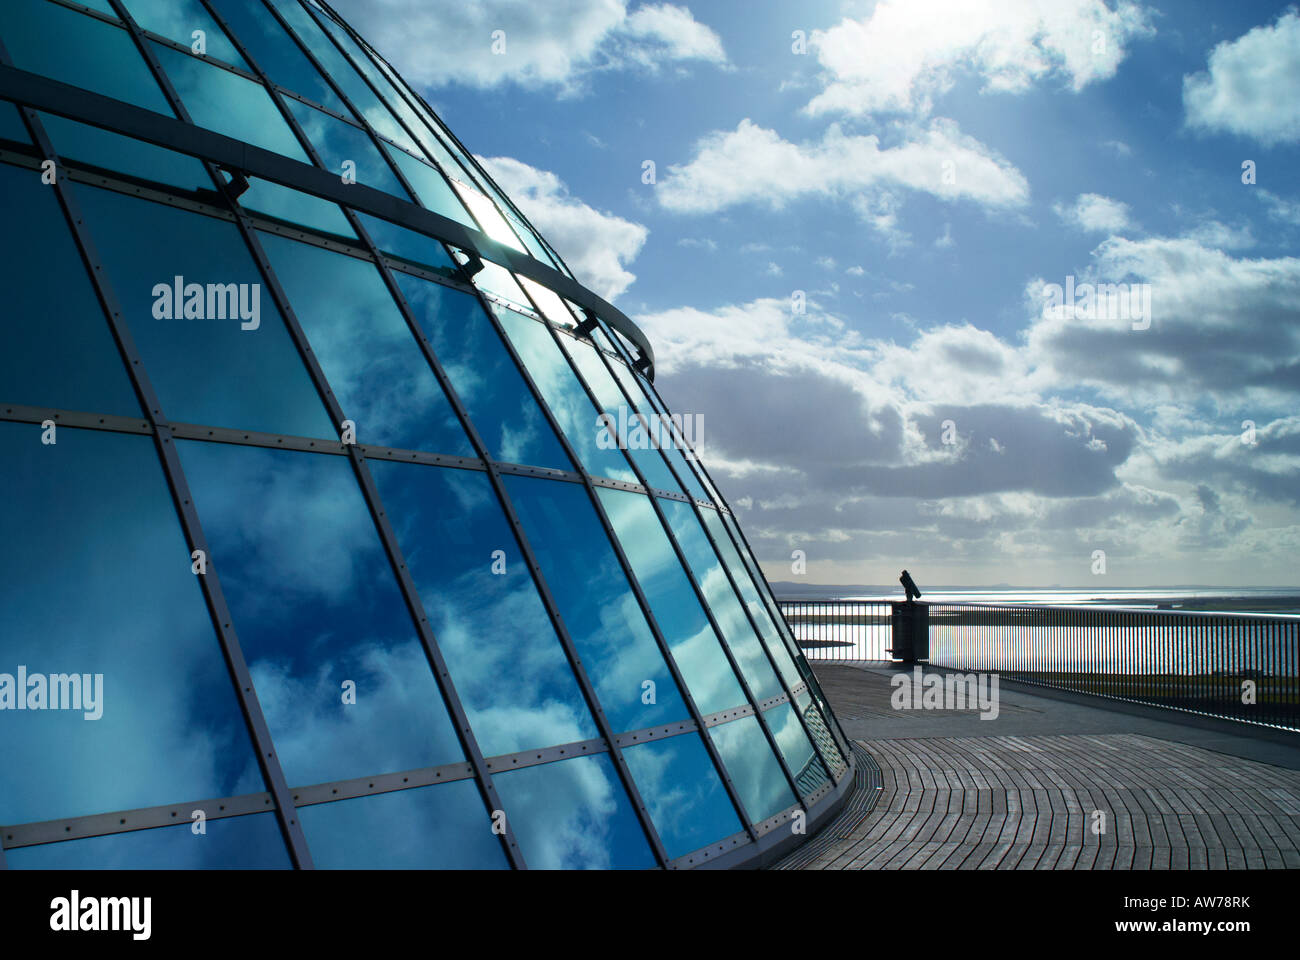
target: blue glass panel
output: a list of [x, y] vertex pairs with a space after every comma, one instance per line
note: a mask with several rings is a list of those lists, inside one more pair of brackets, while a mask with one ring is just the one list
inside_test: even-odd
[[795, 781], [801, 796], [807, 797], [829, 781], [825, 768], [818, 758], [794, 708], [790, 703], [783, 703], [765, 712], [764, 718]]
[[[237, 228], [231, 223], [98, 188], [78, 189], [84, 217], [94, 235], [103, 263], [121, 302], [125, 318], [168, 420], [315, 437], [337, 437], [309, 376]], [[182, 279], [181, 303], [176, 304], [175, 283]], [[202, 284], [204, 296], [200, 299], [197, 287], [185, 292], [190, 284]], [[238, 371], [237, 388], [232, 390], [232, 371]], [[186, 305], [200, 316], [185, 317]], [[257, 321], [256, 329], [241, 329]]]
[[46, 76], [151, 110], [171, 116], [172, 112], [162, 92], [129, 35], [124, 29], [43, 0], [5, 0], [0, 6], [0, 34], [16, 67]]
[[175, 186], [188, 191], [213, 190], [213, 183], [200, 161], [194, 158], [89, 125], [72, 121], [50, 114], [41, 114], [41, 120], [59, 156], [148, 180]]
[[[181, 44], [194, 51], [247, 70], [247, 64], [221, 29], [212, 19], [197, 0], [123, 0], [123, 4], [139, 27]], [[203, 50], [194, 49], [201, 39]], [[202, 31], [201, 38], [194, 35], [196, 31]]]
[[39, 171], [0, 164], [0, 194], [6, 198], [6, 215], [24, 227], [0, 231], [0, 268], [7, 316], [13, 319], [5, 324], [5, 349], [0, 352], [0, 402], [137, 416], [141, 412], [111, 331], [95, 295], [53, 189], [41, 183]]
[[150, 41], [160, 64], [196, 125], [304, 162], [309, 160], [284, 118], [262, 85], [170, 47]]
[[475, 223], [447, 183], [436, 170], [395, 147], [385, 145], [385, 151], [397, 164], [408, 181], [419, 196], [420, 203], [426, 208], [475, 229]]
[[659, 499], [661, 508], [719, 627], [731, 653], [756, 699], [761, 700], [780, 695], [783, 691], [758, 637], [755, 633], [712, 548], [691, 505], [678, 501]]
[[32, 142], [16, 107], [8, 102], [0, 101], [0, 138], [12, 140], [24, 143]]
[[645, 477], [645, 481], [650, 487], [677, 493], [683, 492], [674, 479], [661, 453], [652, 447], [651, 436], [653, 425], [640, 419], [637, 410], [630, 407], [626, 398], [590, 343], [568, 336], [560, 336], [560, 341], [573, 360], [581, 376], [596, 397], [600, 408], [607, 414], [610, 439], [619, 442], [629, 453]]
[[781, 615], [779, 606], [772, 594], [769, 586], [750, 550], [744, 544], [744, 540], [735, 519], [732, 515], [719, 513], [732, 537], [733, 541], [741, 546], [739, 552], [751, 576], [751, 580], [758, 589], [785, 645], [788, 653], [794, 661], [801, 675], [807, 677], [811, 672], [788, 627]]
[[656, 866], [653, 854], [608, 755], [595, 755], [548, 763], [494, 775], [493, 780], [529, 869], [644, 869]]
[[343, 116], [350, 116], [346, 106], [281, 25], [260, 0], [210, 0], [213, 7], [225, 21], [241, 44], [270, 80]]
[[529, 310], [533, 309], [529, 300], [510, 272], [497, 264], [487, 260], [482, 260], [482, 269], [472, 277], [474, 285], [483, 290]]
[[262, 213], [275, 218], [341, 236], [356, 243], [356, 236], [341, 208], [337, 204], [268, 181], [251, 179], [249, 189], [238, 198], [239, 204], [249, 210]]
[[[394, 88], [398, 88], [406, 94], [405, 98], [408, 105], [421, 120], [422, 124], [413, 124], [413, 130], [430, 157], [440, 166], [447, 175], [472, 184], [473, 180], [466, 172], [444, 143], [446, 138], [440, 125], [434, 120], [417, 94], [382, 61], [376, 61], [381, 71]], [[404, 111], [403, 118], [408, 116]]]
[[845, 768], [843, 756], [831, 733], [821, 712], [815, 704], [811, 695], [807, 691], [796, 694], [797, 709], [804, 717], [812, 737], [821, 751], [822, 755], [832, 766], [837, 777]]
[[499, 838], [491, 833], [492, 823], [473, 780], [466, 780], [302, 807], [298, 811], [311, 851], [317, 869], [506, 869], [509, 865]]
[[648, 602], [682, 676], [701, 713], [708, 714], [742, 705], [745, 701], [744, 695], [696, 596], [647, 497], [640, 494], [597, 487], [597, 494]]
[[347, 61], [306, 10], [295, 0], [272, 0], [298, 37], [310, 51], [321, 66], [340, 87], [352, 105], [375, 130], [412, 152], [420, 150], [358, 73]]
[[708, 734], [712, 739], [734, 786], [752, 822], [760, 822], [787, 809], [796, 802], [778, 762], [755, 717], [749, 716], [709, 728]]
[[385, 73], [378, 68], [365, 51], [330, 16], [320, 16], [320, 20], [326, 30], [344, 50], [361, 73], [367, 78], [386, 106], [402, 121], [407, 129], [426, 146], [431, 146], [430, 141], [436, 142], [436, 138], [429, 133], [413, 110], [399, 94]]
[[413, 624], [347, 458], [195, 441], [176, 442], [211, 551], [211, 562], [220, 579], [288, 781], [296, 786], [455, 762], [464, 758]]
[[355, 422], [358, 442], [468, 456], [475, 454], [411, 332], [373, 264], [269, 234], [261, 234], [265, 250], [346, 417]]
[[583, 485], [508, 475], [503, 480], [564, 621], [613, 730], [630, 731], [684, 719], [690, 714], [671, 676]]
[[559, 269], [558, 265], [553, 259], [532, 230], [509, 212], [509, 207], [501, 204], [502, 211], [512, 227], [534, 258], [546, 265]]
[[398, 272], [396, 280], [448, 377], [493, 460], [570, 470], [574, 469], [477, 297]]
[[597, 411], [545, 325], [493, 303], [494, 312], [553, 415], [590, 474], [634, 483], [638, 480], [621, 452], [613, 445], [601, 446], [602, 433]]
[[[710, 501], [710, 497], [698, 480], [686, 457], [681, 444], [677, 442], [679, 435], [670, 422], [665, 423], [662, 412], [642, 387], [640, 381], [624, 363], [611, 359], [611, 365], [616, 376], [632, 398], [634, 406], [649, 418], [657, 418], [658, 422], [655, 426], [664, 453], [672, 463], [677, 475], [686, 486], [686, 493], [696, 499]], [[614, 347], [598, 327], [593, 333], [596, 342], [610, 351]]]
[[[12, 824], [160, 805], [188, 798], [210, 798], [261, 792], [265, 787], [180, 525], [150, 437], [59, 427], [55, 445], [42, 445], [38, 425], [0, 423], [0, 525], [7, 548], [0, 552], [0, 665], [0, 704], [0, 752], [8, 772], [0, 796], [0, 823]], [[81, 701], [81, 709], [51, 709], [55, 701], [46, 677], [62, 674], [81, 676], [81, 698], [71, 683], [55, 679], [60, 707]], [[15, 691], [25, 685], [28, 707], [43, 702], [47, 709], [12, 709]], [[69, 600], [69, 569], [76, 569], [75, 600]], [[43, 688], [45, 700], [32, 699]]]
[[292, 866], [274, 813], [268, 812], [241, 816], [206, 820], [205, 834], [194, 834], [190, 823], [6, 850], [7, 865], [14, 869], [69, 870], [106, 869], [288, 869]]
[[433, 238], [382, 219], [357, 212], [357, 216], [375, 244], [381, 251], [435, 271], [446, 277], [455, 277], [458, 273], [457, 266], [441, 243]]
[[323, 169], [342, 178], [355, 177], [355, 182], [387, 192], [409, 202], [411, 198], [401, 185], [367, 133], [359, 128], [291, 98], [284, 100], [319, 156]]
[[485, 757], [593, 738], [598, 734], [561, 645], [551, 625], [523, 557], [485, 473], [376, 460], [369, 464], [434, 633]]
[[654, 740], [623, 749], [624, 758], [670, 859], [680, 857], [737, 833], [744, 828], [699, 735], [691, 733], [660, 740]]
[[701, 513], [723, 560], [735, 580], [742, 599], [751, 616], [758, 627], [762, 639], [786, 684], [792, 687], [800, 681], [801, 677], [788, 652], [778, 630], [761, 599], [748, 570], [741, 560], [718, 511], [702, 508]]

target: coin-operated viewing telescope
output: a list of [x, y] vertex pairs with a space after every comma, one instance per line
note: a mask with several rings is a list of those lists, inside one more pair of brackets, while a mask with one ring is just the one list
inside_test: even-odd
[[907, 570], [903, 570], [899, 579], [900, 582], [905, 589], [907, 602], [911, 603], [916, 599], [920, 598], [922, 595]]

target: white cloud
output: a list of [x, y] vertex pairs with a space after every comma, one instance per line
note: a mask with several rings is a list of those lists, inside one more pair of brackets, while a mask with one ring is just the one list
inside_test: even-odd
[[[1294, 319], [1300, 312], [1300, 258], [1239, 258], [1195, 235], [1132, 240], [1113, 236], [1097, 247], [1080, 283], [1149, 283], [1151, 294], [1150, 329], [1134, 330], [1130, 321], [1077, 315], [1037, 316], [1024, 337], [1040, 375], [1054, 381], [1090, 386], [1115, 401], [1145, 407], [1174, 402], [1192, 410], [1213, 398], [1221, 410], [1283, 411], [1300, 401], [1300, 330]], [[1044, 280], [1028, 283], [1025, 300], [1041, 315]]]
[[[1133, 330], [1130, 322], [1042, 317], [1041, 279], [1028, 284], [1029, 328], [1009, 337], [966, 321], [921, 328], [902, 342], [865, 337], [813, 298], [799, 315], [785, 299], [771, 298], [709, 310], [677, 309], [636, 318], [657, 346], [660, 388], [674, 408], [703, 414], [710, 425], [703, 454], [774, 578], [793, 548], [808, 552], [808, 582], [881, 583], [899, 558], [928, 570], [932, 579], [950, 582], [1086, 583], [1092, 549], [1102, 548], [1132, 582], [1281, 581], [1300, 537], [1300, 418], [1293, 413], [1300, 401], [1300, 259], [1249, 259], [1186, 237], [1109, 238], [1097, 247], [1078, 281], [1152, 284], [1151, 329]], [[1239, 424], [1247, 417], [1259, 423], [1257, 448], [1242, 445]], [[942, 422], [955, 421], [958, 443], [941, 443]]]
[[1074, 204], [1068, 207], [1060, 203], [1054, 204], [1053, 209], [1064, 222], [1087, 232], [1101, 232], [1114, 233], [1132, 226], [1128, 206], [1121, 202], [1094, 193], [1080, 194]]
[[579, 281], [606, 299], [613, 300], [637, 279], [626, 267], [639, 255], [648, 235], [647, 227], [608, 213], [603, 213], [570, 195], [565, 184], [555, 175], [509, 157], [479, 158], [492, 177], [566, 262]]
[[881, 149], [879, 137], [848, 135], [833, 123], [819, 142], [795, 144], [745, 118], [734, 131], [717, 131], [699, 140], [694, 158], [685, 164], [671, 166], [656, 188], [657, 201], [668, 210], [684, 213], [710, 213], [743, 203], [762, 203], [776, 210], [800, 196], [853, 197], [860, 214], [883, 231], [895, 228], [897, 203], [888, 191], [902, 188], [927, 193], [946, 200], [968, 199], [994, 208], [1017, 207], [1028, 201], [1029, 187], [1023, 175], [996, 151], [961, 133], [955, 122], [936, 119], [925, 129], [909, 130], [911, 138], [897, 146]]
[[1153, 34], [1147, 11], [1134, 3], [1122, 0], [1113, 11], [1100, 0], [882, 0], [864, 20], [846, 19], [827, 31], [815, 31], [810, 38], [825, 72], [826, 87], [806, 108], [814, 114], [835, 112], [856, 115], [890, 112], [925, 114], [931, 110], [934, 98], [949, 89], [963, 71], [981, 78], [986, 91], [1021, 93], [1037, 80], [1058, 76], [1077, 92], [1089, 83], [1113, 76], [1131, 40]]
[[720, 38], [708, 27], [695, 21], [689, 9], [671, 4], [644, 5], [630, 14], [620, 31], [630, 38], [649, 42], [650, 46], [636, 49], [638, 54], [652, 55], [657, 53], [662, 59], [677, 60], [699, 60], [717, 63], [726, 63], [726, 57]]
[[1188, 125], [1195, 128], [1252, 137], [1264, 144], [1300, 141], [1300, 98], [1294, 94], [1300, 87], [1300, 15], [1293, 9], [1279, 17], [1275, 25], [1256, 27], [1235, 40], [1222, 42], [1212, 50], [1208, 59], [1208, 70], [1184, 77], [1183, 98]]
[[[665, 64], [691, 62], [726, 63], [726, 56], [716, 32], [694, 20], [689, 8], [668, 4], [645, 5], [629, 13], [625, 0], [487, 0], [442, 4], [432, 16], [426, 0], [335, 0], [334, 5], [412, 83], [434, 87], [457, 83], [486, 89], [512, 83], [528, 86], [556, 86], [573, 93], [592, 71], [634, 68], [655, 70]], [[504, 52], [493, 53], [494, 31], [504, 33]]]
[[1263, 188], [1256, 188], [1256, 196], [1266, 204], [1267, 212], [1270, 218], [1291, 224], [1300, 223], [1300, 200], [1284, 198]]

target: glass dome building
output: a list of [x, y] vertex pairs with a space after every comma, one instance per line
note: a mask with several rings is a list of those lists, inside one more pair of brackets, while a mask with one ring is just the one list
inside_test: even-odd
[[0, 864], [8, 868], [655, 868], [763, 865], [795, 847], [842, 804], [853, 782], [853, 756], [730, 510], [655, 390], [652, 345], [620, 311], [584, 287], [414, 89], [323, 3], [295, 0], [5, 0], [0, 5], [0, 178], [4, 348], [0, 355]]

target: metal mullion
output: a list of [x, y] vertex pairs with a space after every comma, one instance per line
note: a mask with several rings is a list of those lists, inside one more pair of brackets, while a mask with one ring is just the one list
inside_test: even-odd
[[833, 711], [806, 656], [799, 647], [789, 626], [765, 579], [741, 526], [732, 513], [732, 522], [728, 525], [726, 516], [722, 517], [723, 525], [744, 562], [746, 553], [751, 561], [746, 565], [764, 602], [768, 607], [778, 631], [791, 657], [819, 708], [832, 725], [830, 729], [833, 737], [838, 734], [837, 746], [846, 759], [853, 754], [851, 742]]
[[[310, 4], [299, 4], [317, 25], [325, 39], [334, 46], [360, 79], [371, 91], [378, 101], [395, 121], [407, 134], [429, 161], [432, 168], [446, 181], [447, 177], [436, 160], [428, 155], [418, 136], [411, 129], [395, 109], [389, 105], [381, 92], [370, 79], [368, 75], [358, 67], [357, 63], [349, 53], [335, 37], [331, 31], [325, 27]], [[345, 104], [366, 126], [367, 131], [373, 134], [376, 138], [380, 137], [378, 131], [371, 128], [369, 124], [365, 121], [364, 114], [359, 111], [355, 107], [328, 75], [321, 65], [313, 59], [313, 62], [324, 76], [326, 75]], [[409, 186], [394, 162], [385, 153], [385, 158], [397, 173], [403, 184], [418, 201], [418, 194], [413, 190]], [[455, 193], [450, 183], [447, 183], [448, 189]], [[404, 149], [398, 144], [392, 143], [398, 149]], [[467, 213], [473, 218], [473, 213], [467, 209]], [[305, 48], [305, 40], [299, 46]], [[383, 153], [382, 146], [379, 151]], [[353, 37], [354, 43], [357, 38]]]
[[628, 583], [645, 618], [667, 667], [686, 705], [691, 718], [700, 730], [701, 739], [743, 826], [753, 840], [757, 840], [753, 822], [746, 811], [728, 771], [709, 736], [705, 735], [706, 723], [684, 679], [641, 587], [596, 492], [590, 475], [544, 399], [530, 372], [502, 327], [482, 291], [477, 290], [481, 305], [504, 347], [565, 453], [579, 474], [590, 501]]
[[[315, 58], [280, 15], [270, 4], [266, 4], [292, 41], [297, 43], [299, 49], [358, 121], [359, 129], [370, 139], [381, 159], [389, 168], [413, 202], [418, 202], [418, 196], [392, 160], [377, 141], [373, 131], [330, 75]], [[232, 41], [238, 51], [255, 73], [264, 88], [304, 146], [318, 169], [327, 170], [318, 153], [310, 148], [310, 142], [279, 95], [276, 85], [270, 81], [269, 76], [257, 65], [217, 11], [205, 0], [200, 0], [202, 6]]]
[[[211, 555], [164, 414], [123, 317], [121, 305], [112, 289], [68, 181], [56, 178], [55, 189], [72, 235], [110, 325], [134, 389], [153, 428], [154, 444], [185, 538], [191, 549]], [[296, 818], [287, 782], [274, 750], [274, 743], [263, 713], [215, 569], [199, 576], [199, 585], [209, 611], [262, 772], [276, 803], [276, 812], [289, 855], [297, 868], [311, 869], [313, 865], [304, 834]], [[58, 170], [59, 159], [34, 109], [25, 108], [22, 112], [33, 141]], [[0, 43], [0, 62], [10, 63], [6, 49]]]
[[[752, 630], [793, 710], [799, 718], [801, 726], [824, 768], [833, 783], [837, 783], [833, 765], [828, 763], [805, 717], [799, 709], [791, 688], [784, 678], [752, 613], [745, 602], [733, 575], [721, 553], [713, 535], [701, 512], [703, 508], [691, 501], [691, 505], [736, 598], [744, 612]], [[592, 341], [581, 341], [589, 344], [594, 350], [631, 410], [639, 417], [643, 416], [626, 387], [612, 368], [610, 358]], [[687, 490], [671, 459], [663, 454], [656, 436], [649, 429], [648, 421], [642, 421], [653, 448], [657, 452], [682, 490]], [[844, 775], [852, 775], [852, 768], [846, 760]], [[646, 479], [634, 462], [634, 467], [643, 481]]]
[[75, 0], [46, 0], [77, 13], [81, 13], [92, 17], [104, 23], [117, 27], [121, 27], [121, 23], [102, 11], [84, 5]]
[[[838, 732], [839, 738], [837, 745], [846, 758], [852, 755], [850, 741], [832, 710], [806, 657], [800, 649], [779, 606], [774, 597], [739, 522], [732, 513], [732, 524], [728, 524], [724, 515], [723, 524], [744, 563], [745, 554], [749, 554], [750, 562], [747, 566], [757, 589], [773, 617], [774, 623], [797, 669], [808, 684], [810, 692], [817, 703], [826, 705], [822, 712], [833, 722], [832, 735]], [[799, 669], [801, 660], [805, 669]]]
[[[380, 262], [379, 268], [389, 292], [396, 302], [427, 363], [431, 368], [471, 443], [486, 466], [486, 471], [502, 509], [510, 523], [521, 552], [529, 567], [534, 583], [600, 734], [607, 746], [619, 777], [633, 806], [658, 864], [663, 868], [669, 860], [643, 799], [616, 741], [615, 735], [561, 615], [558, 606], [542, 573], [539, 562], [487, 448], [432, 348], [431, 344], [390, 271]], [[356, 222], [359, 237], [373, 248], [373, 243], [362, 225]]]
[[[653, 492], [635, 458], [625, 454], [625, 458], [642, 486], [646, 487], [648, 498], [673, 548], [675, 554], [713, 630], [748, 703], [753, 706], [761, 728], [798, 802], [803, 803], [796, 781], [766, 721], [758, 707], [758, 701], [749, 686], [709, 605], [705, 596], [690, 567], [665, 515], [661, 504]], [[563, 357], [596, 411], [603, 412], [603, 408], [564, 347], [555, 329], [549, 322], [546, 327]], [[585, 468], [578, 463], [579, 472], [585, 472]], [[540, 306], [534, 305], [543, 316]]]
[[[464, 171], [472, 179], [476, 172], [486, 181], [491, 183], [495, 193], [506, 200], [507, 204], [523, 224], [527, 224], [536, 237], [537, 232], [518, 210], [513, 203], [485, 171], [479, 169], [480, 165], [472, 159], [472, 155], [451, 131], [440, 124], [449, 138], [453, 140], [464, 156], [471, 159], [475, 169]], [[327, 29], [322, 25], [322, 30], [331, 40], [353, 67], [362, 80], [367, 83], [382, 103], [384, 103], [400, 125], [411, 135], [416, 143], [424, 150], [420, 140], [392, 107], [388, 105], [380, 92], [364, 73], [357, 66], [349, 55]], [[362, 52], [377, 60], [378, 56], [364, 39], [359, 36], [344, 19], [326, 3], [321, 3], [326, 11], [325, 15], [329, 17], [347, 33], [357, 45]], [[412, 88], [405, 92], [402, 88], [411, 86], [403, 79], [401, 84], [393, 83], [393, 87], [399, 96], [403, 99], [429, 130], [434, 139], [440, 141], [444, 138], [439, 135], [438, 130], [432, 127], [423, 117], [419, 117], [420, 112], [407, 93], [418, 96]], [[435, 158], [429, 156], [429, 159], [439, 171], [444, 173], [445, 178], [451, 175], [441, 170], [441, 166]], [[436, 114], [427, 104], [423, 104], [429, 115], [437, 118]], [[388, 63], [389, 68], [394, 76], [400, 77], [397, 71]], [[455, 151], [449, 150], [448, 151], [460, 166], [460, 160], [455, 157]], [[314, 12], [310, 8], [310, 4], [303, 4], [313, 16]], [[472, 182], [468, 185], [479, 189], [479, 185]], [[376, 66], [382, 74], [384, 72], [376, 62]], [[544, 249], [548, 246], [543, 242]], [[319, 17], [316, 18], [319, 25]]]
[[[209, 55], [195, 53], [191, 47], [164, 35], [155, 32], [142, 27], [137, 24], [141, 37], [149, 41], [154, 42], [190, 57], [196, 60], [227, 71], [250, 81], [257, 82], [254, 74], [244, 68]], [[231, 32], [222, 25], [222, 29], [229, 39]]]

